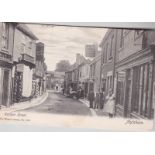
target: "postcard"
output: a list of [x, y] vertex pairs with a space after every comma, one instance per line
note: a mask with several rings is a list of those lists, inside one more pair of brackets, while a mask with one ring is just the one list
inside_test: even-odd
[[155, 31], [152, 29], [146, 29], [110, 27], [93, 27], [62, 25], [39, 23], [0, 22], [0, 125], [7, 124], [26, 125], [67, 128], [93, 129], [113, 131], [152, 131], [154, 123], [155, 95]]

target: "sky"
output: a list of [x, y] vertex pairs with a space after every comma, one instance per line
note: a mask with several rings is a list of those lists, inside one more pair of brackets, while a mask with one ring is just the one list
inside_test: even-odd
[[76, 58], [76, 53], [79, 53], [85, 56], [85, 45], [87, 44], [91, 44], [95, 43], [100, 44], [101, 41], [105, 34], [107, 30], [108, 29], [102, 28], [95, 28], [75, 27], [60, 26], [56, 26], [48, 25], [50, 26], [44, 25], [38, 25], [30, 24], [26, 26], [28, 26], [32, 32], [36, 35], [39, 40], [45, 44], [45, 62], [47, 66], [48, 71], [52, 71], [55, 70], [56, 64], [61, 60], [68, 60], [72, 64], [75, 62]]

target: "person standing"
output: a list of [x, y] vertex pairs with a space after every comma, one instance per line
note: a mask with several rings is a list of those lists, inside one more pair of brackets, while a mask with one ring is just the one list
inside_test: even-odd
[[107, 101], [104, 107], [104, 112], [108, 113], [110, 119], [111, 118], [114, 116], [115, 112], [115, 96], [114, 93], [113, 95], [111, 91], [107, 99]]
[[88, 96], [89, 101], [90, 105], [89, 109], [90, 108], [93, 108], [94, 97], [94, 93], [93, 90], [91, 90]]
[[100, 107], [99, 103], [100, 105], [100, 99], [99, 101], [100, 95], [97, 91], [97, 93], [95, 93], [95, 98], [94, 109], [97, 109], [95, 108], [99, 109]]
[[105, 101], [105, 93], [103, 89], [102, 90], [100, 93], [100, 109], [103, 109]]

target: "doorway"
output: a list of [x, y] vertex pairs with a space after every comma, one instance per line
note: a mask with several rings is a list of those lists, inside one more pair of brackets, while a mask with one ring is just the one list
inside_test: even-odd
[[2, 77], [2, 105], [4, 106], [8, 106], [9, 96], [9, 70], [5, 70], [5, 69], [1, 71], [3, 71], [2, 74], [3, 72]]

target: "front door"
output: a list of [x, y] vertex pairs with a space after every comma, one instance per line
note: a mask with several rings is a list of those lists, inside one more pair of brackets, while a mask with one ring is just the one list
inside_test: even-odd
[[9, 70], [4, 70], [3, 74], [2, 87], [2, 105], [7, 106], [8, 105], [9, 97]]

